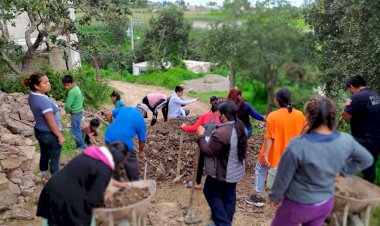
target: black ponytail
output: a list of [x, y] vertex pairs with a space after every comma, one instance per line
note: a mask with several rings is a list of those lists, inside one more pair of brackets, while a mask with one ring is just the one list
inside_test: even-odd
[[244, 124], [241, 120], [237, 118], [237, 111], [238, 111], [237, 107], [235, 103], [231, 101], [225, 101], [219, 105], [219, 112], [227, 117], [229, 121], [235, 121], [234, 126], [235, 129], [237, 134], [238, 140], [237, 149], [238, 147], [238, 157], [241, 162], [246, 158], [246, 153], [248, 136], [247, 135], [246, 128]]
[[287, 108], [289, 113], [293, 112], [292, 111], [291, 98], [291, 93], [288, 89], [284, 88], [283, 88], [276, 92], [275, 97], [279, 104], [281, 108]]

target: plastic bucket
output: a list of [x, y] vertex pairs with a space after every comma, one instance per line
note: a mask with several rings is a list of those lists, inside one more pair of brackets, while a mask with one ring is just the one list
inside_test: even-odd
[[277, 168], [272, 168], [270, 169], [269, 170], [267, 175], [267, 179], [266, 184], [267, 188], [272, 189], [272, 188], [276, 174], [277, 174]]

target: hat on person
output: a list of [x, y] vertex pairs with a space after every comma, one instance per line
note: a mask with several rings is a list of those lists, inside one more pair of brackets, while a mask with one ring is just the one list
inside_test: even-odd
[[147, 114], [149, 109], [146, 104], [140, 103], [141, 104], [137, 104], [136, 108], [139, 108], [145, 111], [146, 113], [145, 117], [143, 118], [147, 118]]

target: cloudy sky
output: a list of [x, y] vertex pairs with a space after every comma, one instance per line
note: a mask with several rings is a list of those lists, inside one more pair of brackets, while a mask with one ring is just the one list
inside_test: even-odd
[[[186, 4], [188, 1], [190, 4], [194, 4], [198, 5], [199, 4], [206, 5], [209, 0], [185, 0]], [[304, 1], [305, 0], [289, 0], [293, 5], [297, 6], [301, 6]], [[223, 5], [221, 4], [225, 1], [223, 0], [211, 0], [216, 2], [221, 5]], [[249, 0], [254, 4], [257, 1], [255, 0]], [[162, 2], [164, 0], [155, 0], [158, 1]], [[174, 0], [168, 0], [174, 2], [176, 1]]]

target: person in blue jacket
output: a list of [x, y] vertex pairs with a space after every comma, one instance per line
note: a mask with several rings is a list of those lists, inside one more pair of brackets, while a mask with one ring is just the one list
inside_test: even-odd
[[252, 125], [250, 122], [250, 116], [255, 119], [261, 121], [266, 121], [266, 116], [264, 116], [256, 112], [251, 106], [248, 102], [243, 101], [242, 92], [239, 88], [230, 89], [230, 90], [228, 94], [227, 99], [233, 102], [237, 105], [238, 109], [238, 117], [244, 124], [247, 130], [248, 136], [248, 138], [252, 136]]

